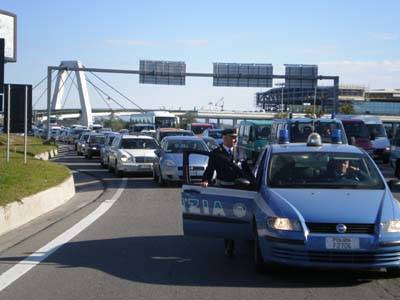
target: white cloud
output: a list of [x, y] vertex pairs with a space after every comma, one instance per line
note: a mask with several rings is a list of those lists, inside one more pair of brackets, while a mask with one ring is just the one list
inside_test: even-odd
[[138, 46], [147, 46], [154, 45], [154, 42], [149, 41], [145, 40], [129, 39], [110, 39], [104, 41], [108, 44], [117, 45], [121, 45]]
[[183, 45], [187, 46], [198, 47], [207, 46], [209, 43], [209, 41], [204, 39], [189, 39], [169, 40], [171, 41], [165, 40], [165, 41], [133, 39], [108, 39], [104, 42], [111, 45], [126, 46], [166, 46]]
[[183, 45], [198, 47], [202, 46], [206, 46], [210, 43], [209, 42], [208, 40], [200, 39], [184, 39], [182, 40], [181, 40], [176, 41], [180, 44], [185, 44]]
[[359, 84], [368, 85], [374, 88], [400, 88], [400, 60], [362, 61], [342, 60], [340, 61], [325, 61], [319, 63], [319, 73], [322, 75], [339, 75], [341, 83], [350, 84]]
[[368, 34], [371, 39], [373, 39], [383, 41], [390, 41], [397, 40], [398, 38], [398, 36], [396, 34], [388, 32], [369, 32]]
[[330, 55], [335, 55], [337, 52], [337, 47], [333, 45], [321, 45], [323, 46], [318, 46], [310, 48], [299, 50], [305, 54], [310, 55], [314, 55], [312, 56], [319, 55], [325, 55], [323, 56]]

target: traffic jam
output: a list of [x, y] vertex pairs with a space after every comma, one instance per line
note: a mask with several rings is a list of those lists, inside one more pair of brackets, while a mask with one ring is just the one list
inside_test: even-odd
[[[130, 128], [115, 132], [105, 128], [89, 129], [78, 126], [65, 130], [60, 129], [51, 131], [53, 139], [73, 145], [78, 156], [83, 156], [88, 159], [99, 158], [100, 165], [119, 178], [141, 173], [150, 176], [161, 187], [172, 186], [181, 187], [181, 203], [183, 232], [185, 236], [210, 237], [224, 239], [225, 255], [231, 257], [235, 255], [235, 241], [242, 240], [249, 241], [256, 271], [263, 273], [273, 272], [278, 267], [286, 266], [331, 269], [386, 269], [387, 273], [396, 277], [400, 275], [400, 206], [393, 194], [399, 192], [400, 150], [396, 134], [388, 133], [382, 121], [378, 117], [341, 115], [317, 118], [308, 117], [267, 120], [245, 120], [233, 128], [216, 128], [215, 124], [201, 123], [190, 123], [183, 129], [178, 129], [178, 119], [170, 115], [160, 115], [155, 112], [131, 117]], [[382, 166], [390, 170], [392, 180], [384, 177], [381, 171]]]

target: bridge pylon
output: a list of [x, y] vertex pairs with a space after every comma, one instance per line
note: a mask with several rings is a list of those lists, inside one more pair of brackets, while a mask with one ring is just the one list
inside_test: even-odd
[[58, 110], [62, 109], [62, 99], [64, 94], [65, 82], [67, 80], [68, 72], [75, 72], [77, 83], [79, 97], [81, 108], [81, 118], [80, 123], [85, 126], [89, 126], [93, 124], [92, 112], [92, 108], [88, 91], [85, 73], [84, 71], [70, 71], [67, 69], [78, 68], [82, 68], [84, 67], [81, 62], [77, 61], [62, 61], [59, 66], [65, 68], [58, 71], [56, 81], [54, 92], [51, 103], [51, 110]]

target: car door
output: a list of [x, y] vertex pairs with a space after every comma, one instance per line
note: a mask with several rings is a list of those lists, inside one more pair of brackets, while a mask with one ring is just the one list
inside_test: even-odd
[[198, 183], [192, 183], [189, 176], [189, 156], [192, 154], [197, 154], [209, 156], [209, 152], [199, 151], [184, 152], [183, 160], [184, 182], [181, 195], [181, 203], [183, 226], [184, 235], [191, 236], [218, 237], [228, 239], [244, 239], [249, 240], [253, 238], [253, 216], [254, 198], [258, 195], [256, 191], [243, 188], [241, 189], [235, 186], [224, 187], [214, 186], [203, 187]]

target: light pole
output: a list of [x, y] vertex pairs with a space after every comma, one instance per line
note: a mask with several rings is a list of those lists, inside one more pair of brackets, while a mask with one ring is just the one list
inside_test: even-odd
[[276, 86], [280, 86], [281, 88], [281, 112], [283, 115], [283, 98], [285, 83], [277, 83]]

